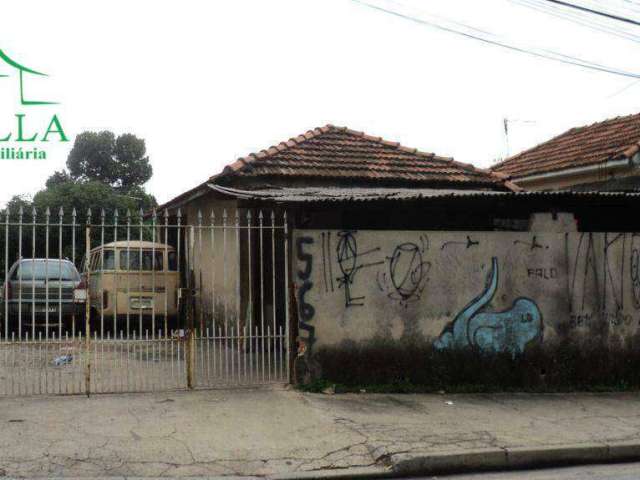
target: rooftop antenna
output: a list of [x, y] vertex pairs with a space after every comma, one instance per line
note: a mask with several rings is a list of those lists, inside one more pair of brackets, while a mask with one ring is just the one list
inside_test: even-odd
[[505, 117], [503, 120], [504, 133], [505, 137], [505, 143], [506, 153], [505, 158], [509, 158], [510, 154], [509, 134], [510, 130], [510, 124], [517, 123], [521, 124], [532, 125], [537, 123], [536, 121], [532, 120], [512, 119]]

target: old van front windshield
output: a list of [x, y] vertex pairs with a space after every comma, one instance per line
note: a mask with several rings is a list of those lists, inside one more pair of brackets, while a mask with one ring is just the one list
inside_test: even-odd
[[164, 271], [163, 250], [155, 250], [155, 263], [154, 260], [154, 252], [150, 250], [144, 250], [141, 252], [132, 248], [131, 250], [120, 250], [120, 270], [127, 271]]

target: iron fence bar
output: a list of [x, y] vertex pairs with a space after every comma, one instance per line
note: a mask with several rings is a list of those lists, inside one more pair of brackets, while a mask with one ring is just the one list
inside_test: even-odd
[[[156, 303], [156, 223], [157, 217], [155, 207], [152, 211], [152, 215], [151, 219], [152, 223], [151, 233], [152, 237], [152, 263], [151, 267], [152, 271], [152, 296], [151, 305], [152, 303], [151, 321], [152, 339], [156, 339], [156, 311], [155, 307]], [[155, 343], [152, 350], [155, 359]], [[165, 285], [165, 298], [167, 293], [166, 284]], [[162, 265], [163, 271], [165, 262], [163, 260]]]
[[[276, 332], [276, 323], [277, 319], [276, 308], [276, 273], [275, 250], [275, 223], [276, 219], [274, 210], [272, 208], [271, 213], [271, 236], [272, 256], [271, 260], [272, 280], [272, 331], [274, 335], [272, 342], [274, 344], [269, 346], [273, 348], [274, 377], [277, 370], [277, 359], [278, 357], [276, 347], [276, 340], [275, 336]], [[269, 370], [269, 380], [271, 380], [271, 367]]]
[[[228, 328], [227, 294], [227, 237], [226, 233], [227, 217], [226, 207], [223, 211], [223, 231], [222, 229], [223, 237], [223, 284], [222, 288], [223, 300], [223, 315], [225, 338], [224, 344], [225, 368], [225, 380], [228, 381], [229, 377], [229, 360], [227, 344]], [[221, 340], [221, 349], [222, 347], [222, 338]]]
[[[168, 299], [169, 293], [167, 287], [167, 278], [168, 278], [167, 274], [170, 270], [169, 260], [168, 245], [169, 240], [168, 237], [168, 222], [169, 216], [168, 211], [166, 208], [164, 211], [164, 227], [165, 231], [164, 240], [164, 257], [165, 267], [163, 271], [163, 278], [165, 286], [164, 311], [164, 332], [165, 338], [167, 338], [168, 332]], [[177, 302], [177, 296], [178, 292], [177, 291], [173, 293], [176, 295], [176, 300], [173, 302]], [[180, 288], [178, 284], [176, 284], [176, 288]]]
[[[46, 220], [45, 245], [45, 281], [44, 279], [45, 287], [45, 335], [48, 339], [49, 331], [49, 321], [50, 317], [49, 312], [49, 294], [50, 296], [49, 287], [49, 267], [50, 245], [50, 218], [51, 214], [48, 206], [45, 213]], [[19, 336], [21, 331], [19, 327]], [[22, 282], [19, 283], [22, 285]]]
[[[23, 284], [22, 279], [22, 275], [23, 275], [21, 266], [19, 263], [18, 268], [18, 281], [19, 285], [18, 292], [19, 297], [18, 302], [18, 337], [21, 338], [22, 324], [22, 286]], [[18, 260], [21, 261], [22, 259], [22, 228], [23, 212], [23, 208], [21, 205], [19, 212], [19, 220], [20, 224], [19, 228], [18, 251]]]
[[[248, 315], [249, 337], [248, 341], [249, 345], [249, 361], [250, 369], [249, 380], [253, 382], [254, 375], [253, 352], [253, 341], [252, 337], [253, 329], [253, 278], [252, 274], [253, 270], [252, 251], [252, 232], [250, 228], [247, 231], [248, 241], [248, 311], [249, 309]], [[247, 214], [247, 224], [249, 228], [252, 224], [252, 218], [251, 209], [248, 209]]]
[[87, 270], [87, 299], [85, 303], [85, 353], [86, 357], [85, 374], [85, 392], [88, 398], [91, 392], [91, 351], [90, 318], [91, 278], [90, 249], [91, 251], [91, 209], [88, 209], [87, 216], [87, 223], [85, 234], [85, 239], [86, 261], [90, 267]]
[[[35, 310], [35, 301], [36, 297], [35, 282], [35, 275], [31, 275], [31, 287], [32, 293], [31, 303], [32, 339], [35, 334], [35, 325], [36, 321]], [[35, 207], [32, 207], [32, 253], [31, 257], [32, 259], [33, 265], [35, 265], [36, 253], [36, 229], [35, 225], [37, 213]]]
[[[58, 338], [62, 341], [62, 236], [63, 232], [60, 224], [58, 231]], [[59, 225], [62, 220], [64, 213], [63, 209], [64, 208], [60, 207], [59, 212]]]
[[[5, 213], [5, 239], [4, 282], [3, 286], [4, 306], [4, 336], [5, 342], [8, 341], [9, 317], [9, 279], [8, 275], [9, 267], [9, 221], [10, 213], [8, 207]], [[5, 365], [6, 363], [6, 356], [5, 358]]]
[[[237, 380], [240, 384], [242, 382], [241, 373], [241, 349], [240, 326], [242, 315], [241, 308], [241, 284], [240, 280], [241, 272], [241, 260], [240, 237], [240, 221], [239, 210], [236, 206], [235, 213], [236, 247], [236, 258], [235, 262], [236, 266], [236, 332], [237, 340], [236, 338], [237, 354]], [[246, 374], [246, 369], [244, 373]]]
[[264, 246], [263, 213], [261, 209], [259, 212], [259, 220], [260, 252], [259, 256], [260, 262], [260, 306], [261, 312], [260, 343], [261, 347], [260, 351], [261, 373], [263, 383], [265, 379], [265, 351], [264, 332], [265, 328], [264, 299]]
[[104, 259], [105, 249], [101, 247], [105, 246], [105, 217], [106, 213], [103, 207], [101, 210], [100, 239], [100, 268], [99, 277], [100, 291], [99, 289], [100, 298], [99, 302], [101, 307], [100, 310], [100, 333], [102, 339], [105, 333], [104, 328], [104, 313], [105, 307], [104, 296], [104, 269], [105, 271]]
[[210, 382], [211, 372], [211, 367], [213, 367], [214, 378], [217, 374], [216, 337], [216, 277], [216, 272], [218, 265], [215, 243], [215, 212], [213, 207], [210, 214], [210, 234], [212, 254], [212, 274], [211, 313], [211, 329], [213, 333], [212, 341], [208, 340], [207, 344], [208, 348], [210, 343], [212, 342], [213, 358], [213, 366], [209, 365], [208, 378], [208, 382]]
[[141, 208], [139, 211], [139, 232], [138, 265], [138, 305], [139, 313], [138, 317], [139, 321], [139, 330], [140, 337], [142, 337], [143, 329], [143, 324], [142, 295], [142, 275], [143, 253], [142, 243], [143, 239], [143, 229], [144, 213]]
[[[76, 265], [76, 220], [77, 212], [75, 206], [72, 211], [72, 262]], [[72, 314], [72, 338], [75, 338], [76, 324], [76, 313], [75, 296], [74, 298], [74, 306]], [[88, 297], [85, 302], [89, 301]], [[81, 269], [82, 271], [82, 264]]]
[[211, 309], [212, 315], [211, 322], [212, 320], [211, 326], [213, 331], [213, 335], [215, 338], [216, 320], [216, 272], [218, 265], [216, 250], [215, 245], [215, 212], [212, 208], [210, 215], [210, 235], [212, 255], [212, 262], [213, 264], [211, 269], [212, 281], [212, 288], [211, 301], [212, 305]]
[[[178, 209], [177, 214], [177, 254], [176, 252], [177, 264], [178, 277], [180, 280], [182, 276], [181, 253], [181, 224], [182, 218], [181, 209]], [[180, 294], [178, 304], [178, 313], [182, 307], [182, 297]]]
[[118, 299], [120, 272], [123, 266], [119, 265], [120, 261], [119, 255], [120, 251], [116, 246], [118, 241], [118, 225], [119, 215], [117, 207], [114, 211], [113, 243], [114, 241], [113, 258], [114, 282], [113, 305], [113, 327], [114, 341], [117, 337]]
[[[198, 210], [197, 218], [198, 226], [198, 247], [197, 262], [198, 266], [197, 285], [197, 293], [199, 308], [198, 316], [199, 318], [199, 329], [201, 336], [204, 329], [203, 295], [202, 272], [203, 253], [202, 246], [202, 232], [203, 218], [202, 211]], [[194, 257], [193, 264], [194, 270], [195, 272], [195, 265], [196, 261]], [[195, 251], [194, 256], [195, 258]]]
[[131, 258], [131, 214], [128, 208], [126, 213], [127, 225], [126, 229], [127, 231], [126, 248], [127, 252], [126, 257], [125, 273], [127, 280], [126, 310], [126, 334], [128, 338], [131, 333], [130, 326], [131, 317], [130, 315], [131, 307], [131, 276], [132, 272], [131, 265], [132, 265]]
[[285, 210], [283, 218], [284, 228], [284, 279], [285, 285], [284, 289], [285, 303], [285, 333], [286, 363], [286, 376], [287, 382], [290, 381], [290, 350], [291, 346], [290, 335], [290, 310], [289, 275], [290, 270], [288, 257], [289, 255], [289, 237], [287, 213]]

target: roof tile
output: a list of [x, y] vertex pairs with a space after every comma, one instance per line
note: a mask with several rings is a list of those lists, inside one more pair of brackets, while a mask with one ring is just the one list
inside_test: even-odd
[[271, 147], [257, 155], [250, 155], [225, 168], [221, 176], [235, 176], [252, 177], [279, 176], [392, 181], [401, 181], [423, 184], [428, 183], [449, 184], [504, 189], [508, 189], [504, 179], [488, 171], [477, 169], [473, 165], [456, 162], [450, 158], [424, 152], [346, 128], [328, 125], [307, 132], [275, 147]]
[[573, 128], [562, 134], [548, 141], [514, 156], [492, 167], [492, 171], [504, 173], [515, 179], [527, 176], [573, 168], [600, 164], [608, 161], [629, 158], [640, 150], [640, 114], [614, 118], [583, 127]]

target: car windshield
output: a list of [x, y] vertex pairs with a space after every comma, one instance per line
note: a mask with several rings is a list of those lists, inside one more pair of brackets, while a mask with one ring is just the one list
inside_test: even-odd
[[26, 261], [21, 263], [15, 273], [14, 278], [22, 281], [39, 280], [54, 280], [75, 281], [79, 281], [79, 275], [73, 265], [67, 262], [62, 262], [58, 260], [38, 260], [36, 261]]

